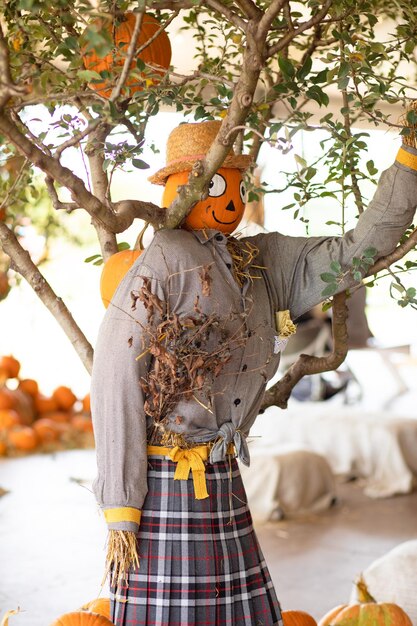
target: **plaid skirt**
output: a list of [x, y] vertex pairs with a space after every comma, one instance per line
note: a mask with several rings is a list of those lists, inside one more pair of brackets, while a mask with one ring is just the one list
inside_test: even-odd
[[239, 469], [235, 458], [207, 465], [206, 477], [209, 499], [195, 500], [192, 476], [187, 480], [173, 480], [176, 464], [168, 458], [151, 456], [148, 462], [148, 492], [142, 511], [138, 541], [140, 568], [130, 572], [126, 583], [111, 589], [111, 616], [115, 626], [282, 626], [280, 608], [269, 572], [255, 534]]

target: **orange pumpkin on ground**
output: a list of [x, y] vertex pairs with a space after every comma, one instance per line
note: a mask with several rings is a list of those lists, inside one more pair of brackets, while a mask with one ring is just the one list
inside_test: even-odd
[[18, 389], [28, 394], [33, 397], [36, 397], [39, 393], [39, 389], [37, 381], [32, 379], [21, 379], [19, 382]]
[[91, 413], [91, 407], [90, 394], [88, 393], [83, 399], [82, 403], [83, 407], [83, 411], [86, 413]]
[[97, 598], [82, 606], [81, 610], [100, 614], [110, 620], [110, 598]]
[[70, 388], [65, 386], [59, 386], [53, 391], [52, 396], [56, 403], [58, 408], [64, 410], [69, 410], [76, 402], [77, 398]]
[[18, 414], [15, 410], [11, 409], [4, 409], [0, 411], [0, 430], [8, 430], [11, 428], [20, 424], [20, 419]]
[[42, 414], [52, 412], [57, 410], [58, 406], [56, 401], [53, 397], [49, 397], [39, 394], [35, 399], [35, 407], [38, 413]]
[[6, 370], [8, 374], [9, 378], [15, 378], [18, 376], [20, 369], [20, 362], [12, 356], [10, 355], [1, 357], [0, 362], [0, 367]]
[[77, 430], [81, 432], [89, 433], [93, 433], [93, 424], [91, 418], [81, 414], [78, 414], [73, 416], [70, 421], [71, 425]]
[[404, 610], [397, 605], [392, 603], [378, 603], [369, 592], [362, 577], [356, 584], [359, 599], [359, 603], [348, 605], [341, 605], [334, 608], [327, 613], [319, 622], [319, 626], [361, 626], [365, 625], [380, 626], [412, 626], [412, 622]]
[[287, 611], [283, 611], [282, 614], [283, 622], [284, 626], [317, 626], [317, 622], [312, 616], [307, 613], [303, 611], [297, 610], [289, 610]]
[[70, 420], [72, 416], [72, 414], [68, 412], [60, 411], [51, 411], [53, 412], [48, 412], [44, 414], [44, 417], [47, 418], [56, 423], [62, 424], [69, 423]]
[[101, 615], [84, 611], [78, 611], [65, 614], [61, 616], [52, 623], [51, 626], [114, 626], [113, 622]]
[[[105, 71], [112, 78], [88, 84], [94, 90], [100, 95], [106, 98], [111, 96], [112, 88], [116, 83], [125, 61], [129, 44], [132, 38], [136, 20], [135, 12], [125, 12], [116, 23], [111, 15], [95, 19], [91, 25], [97, 32], [104, 31], [110, 35], [114, 45], [113, 51], [101, 57], [94, 49], [88, 49], [88, 43], [83, 47], [82, 54], [83, 62], [86, 69], [100, 73]], [[130, 71], [123, 90], [121, 94], [126, 94], [128, 88], [130, 95], [138, 91], [142, 91], [144, 86], [143, 74], [137, 68], [137, 58], [144, 63], [159, 66], [162, 70], [154, 70], [153, 74], [164, 75], [170, 64], [171, 58], [171, 47], [169, 39], [165, 31], [161, 32], [156, 38], [147, 45], [146, 44], [156, 33], [160, 29], [161, 25], [153, 16], [145, 14], [143, 17], [136, 47], [137, 50], [145, 45], [144, 49], [134, 56], [130, 66]], [[152, 76], [152, 82], [158, 82], [157, 77]]]
[[[245, 207], [246, 192], [242, 177], [242, 173], [239, 169], [223, 167], [213, 176], [209, 188], [209, 196], [195, 205], [185, 220], [185, 226], [191, 230], [208, 229], [215, 229], [227, 234], [232, 233], [237, 227], [242, 219]], [[184, 171], [172, 174], [168, 178], [163, 192], [162, 205], [167, 208], [176, 197], [178, 186], [187, 184], [190, 172]]]
[[4, 410], [5, 409], [13, 409], [17, 406], [17, 401], [13, 392], [13, 391], [5, 387], [0, 389], [0, 409]]
[[39, 442], [39, 438], [33, 428], [26, 426], [19, 426], [9, 431], [8, 440], [12, 447], [20, 451], [26, 451], [24, 452], [32, 451], [36, 448]]
[[[10, 284], [9, 284], [7, 272], [1, 271], [0, 272], [0, 300], [5, 299], [8, 294], [10, 290]], [[0, 214], [0, 221], [2, 221], [1, 216]]]
[[101, 296], [104, 306], [107, 308], [110, 303], [117, 288], [124, 277], [130, 268], [141, 254], [144, 250], [129, 250], [131, 249], [121, 251], [112, 255], [104, 264], [100, 281], [100, 288]]
[[50, 443], [56, 441], [60, 438], [61, 433], [59, 428], [59, 424], [48, 418], [44, 417], [39, 419], [34, 422], [33, 428], [37, 435], [41, 443]]

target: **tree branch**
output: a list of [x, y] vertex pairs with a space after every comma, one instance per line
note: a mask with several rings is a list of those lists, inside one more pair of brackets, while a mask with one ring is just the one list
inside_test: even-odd
[[237, 14], [220, 0], [206, 0], [204, 4], [228, 19], [227, 20], [239, 29], [245, 32], [247, 27], [247, 23]]
[[274, 20], [277, 16], [283, 7], [287, 0], [272, 0], [269, 5], [268, 9], [266, 10], [259, 23], [258, 36], [263, 39], [265, 38]]
[[15, 235], [4, 223], [0, 221], [0, 240], [3, 250], [10, 258], [12, 262], [12, 268], [23, 276], [33, 289], [40, 299], [57, 321], [71, 342], [79, 357], [89, 373], [91, 373], [93, 352], [92, 348], [90, 344], [75, 322], [71, 314], [63, 302], [61, 298], [57, 296], [31, 259], [29, 254], [21, 245]]
[[10, 98], [14, 96], [19, 96], [26, 93], [26, 87], [22, 85], [20, 87], [14, 83], [11, 76], [9, 60], [9, 53], [2, 27], [0, 22], [0, 111], [1, 111]]
[[262, 409], [263, 411], [270, 406], [275, 405], [283, 409], [287, 408], [288, 400], [295, 385], [300, 381], [303, 376], [315, 374], [337, 369], [345, 359], [348, 350], [347, 343], [348, 339], [346, 322], [348, 315], [346, 303], [347, 296], [346, 292], [341, 292], [333, 297], [333, 314], [332, 321], [333, 343], [333, 350], [329, 355], [321, 357], [313, 357], [302, 353], [297, 360], [279, 381], [265, 393]]
[[326, 1], [321, 10], [314, 16], [309, 20], [300, 24], [299, 27], [283, 36], [276, 44], [272, 45], [268, 48], [267, 54], [267, 58], [273, 56], [284, 48], [298, 35], [319, 23], [327, 13], [333, 2], [333, 0], [326, 0]]
[[57, 148], [54, 154], [55, 159], [59, 160], [62, 153], [67, 149], [76, 145], [81, 141], [93, 131], [101, 124], [103, 123], [103, 119], [100, 117], [96, 117], [93, 121], [89, 123], [83, 131], [73, 136], [73, 137], [62, 144]]
[[254, 20], [248, 22], [246, 33], [246, 47], [243, 55], [242, 66], [242, 71], [236, 84], [232, 101], [215, 140], [208, 151], [204, 161], [198, 161], [194, 166], [189, 176], [188, 185], [180, 186], [176, 198], [167, 210], [164, 228], [176, 228], [186, 216], [194, 205], [207, 195], [207, 186], [209, 181], [223, 162], [234, 142], [240, 127], [244, 122], [250, 110], [261, 70], [263, 66], [263, 55], [266, 36], [262, 39], [258, 34], [258, 20]]
[[261, 15], [260, 9], [256, 6], [252, 0], [236, 0], [236, 3], [247, 16], [248, 17], [254, 19], [259, 19]]
[[130, 42], [128, 48], [126, 56], [121, 73], [116, 85], [113, 89], [109, 101], [114, 102], [120, 95], [121, 91], [125, 84], [135, 52], [137, 42], [140, 32], [144, 11], [142, 11], [135, 14], [135, 24]]

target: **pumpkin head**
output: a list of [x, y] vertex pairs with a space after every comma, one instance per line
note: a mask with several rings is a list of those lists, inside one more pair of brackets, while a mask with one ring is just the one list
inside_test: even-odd
[[[87, 42], [82, 48], [83, 62], [86, 69], [97, 73], [106, 72], [111, 78], [107, 80], [90, 83], [89, 86], [103, 97], [109, 98], [125, 61], [129, 44], [133, 34], [136, 18], [134, 12], [127, 12], [115, 20], [113, 16], [99, 17], [92, 22], [92, 27], [98, 32], [102, 31], [107, 32], [114, 44], [112, 52], [101, 56], [95, 49], [89, 49]], [[131, 74], [125, 82], [125, 87], [129, 87], [129, 95], [142, 90], [144, 86], [143, 74], [136, 69], [138, 59], [145, 63], [158, 66], [163, 69], [153, 71], [152, 83], [157, 82], [157, 75], [162, 76], [169, 67], [171, 58], [171, 48], [169, 38], [164, 30], [158, 36], [147, 44], [160, 28], [161, 24], [153, 16], [145, 14], [142, 18], [141, 27], [137, 42], [137, 50], [143, 48], [132, 61], [130, 68]]]
[[[245, 205], [246, 190], [242, 178], [242, 174], [239, 169], [225, 168], [220, 168], [210, 181], [208, 197], [194, 206], [185, 221], [185, 227], [195, 230], [204, 229], [215, 229], [227, 234], [232, 233], [238, 226], [243, 216]], [[189, 173], [184, 171], [170, 175], [167, 180], [163, 195], [163, 206], [168, 207], [175, 198], [178, 186], [187, 184]]]

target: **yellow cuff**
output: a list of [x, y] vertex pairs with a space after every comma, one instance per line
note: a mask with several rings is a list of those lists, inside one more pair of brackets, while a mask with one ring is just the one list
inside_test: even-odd
[[105, 519], [107, 523], [124, 522], [133, 522], [139, 525], [141, 517], [141, 511], [135, 508], [131, 507], [122, 507], [118, 508], [106, 509], [104, 512]]
[[417, 170], [417, 156], [407, 151], [403, 148], [400, 148], [398, 152], [396, 157], [396, 161], [414, 170]]

